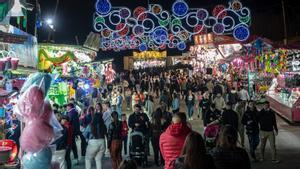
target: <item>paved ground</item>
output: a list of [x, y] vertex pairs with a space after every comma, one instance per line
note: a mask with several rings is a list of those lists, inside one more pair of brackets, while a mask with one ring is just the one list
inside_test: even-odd
[[[300, 126], [292, 126], [287, 123], [278, 116], [278, 122], [279, 134], [276, 141], [277, 141], [278, 156], [281, 162], [282, 163], [276, 164], [272, 164], [270, 160], [271, 160], [269, 145], [267, 145], [266, 154], [266, 161], [258, 163], [252, 163], [252, 168], [255, 169], [299, 169], [300, 167]], [[191, 122], [195, 131], [202, 133], [203, 131], [203, 127], [202, 123], [200, 119], [195, 119]], [[111, 167], [110, 161], [108, 153], [104, 160], [103, 169], [110, 169]], [[74, 169], [84, 169], [84, 158], [78, 166], [74, 166]], [[161, 169], [158, 167], [154, 167], [153, 165], [148, 169]], [[183, 103], [181, 103], [181, 111], [185, 110]], [[153, 160], [150, 156], [150, 165]], [[246, 149], [249, 147], [246, 143]], [[131, 112], [127, 112], [128, 114]]]

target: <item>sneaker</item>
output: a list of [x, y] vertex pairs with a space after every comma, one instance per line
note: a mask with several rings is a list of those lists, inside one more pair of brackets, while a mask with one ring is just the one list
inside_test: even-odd
[[277, 164], [281, 162], [278, 160], [272, 160], [272, 163]]
[[75, 159], [75, 165], [79, 165], [79, 160], [77, 159]]

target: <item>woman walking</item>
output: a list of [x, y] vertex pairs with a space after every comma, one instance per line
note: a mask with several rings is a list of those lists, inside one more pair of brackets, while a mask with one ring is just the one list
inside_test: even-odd
[[118, 169], [119, 166], [122, 161], [122, 122], [118, 120], [118, 113], [115, 111], [111, 113], [112, 118], [112, 122], [109, 126], [108, 133], [107, 142], [108, 142], [107, 144], [110, 151], [111, 158], [112, 162], [112, 168], [114, 169]]
[[213, 160], [211, 156], [207, 154], [205, 145], [204, 141], [202, 137], [199, 133], [195, 132], [191, 132], [187, 137], [180, 157], [176, 159], [175, 163], [174, 164], [174, 169], [216, 169]]
[[[153, 149], [154, 155], [155, 164], [158, 166], [165, 164], [161, 154], [159, 147], [159, 143], [160, 135], [162, 134], [163, 130], [163, 121], [164, 121], [162, 117], [162, 112], [160, 108], [158, 108], [154, 113], [152, 117], [153, 117], [151, 121], [151, 141]], [[159, 161], [160, 159], [160, 163]]]
[[217, 169], [251, 169], [251, 166], [249, 158], [247, 153], [243, 148], [239, 148], [237, 145], [238, 138], [238, 134], [236, 129], [230, 125], [225, 125], [222, 129], [219, 137], [217, 143], [217, 147], [213, 149], [211, 153], [215, 163]]
[[195, 96], [192, 92], [192, 90], [189, 90], [187, 95], [186, 96], [185, 100], [187, 109], [188, 115], [189, 120], [193, 120], [192, 115], [193, 117], [194, 110], [195, 100]]
[[88, 144], [86, 154], [85, 161], [85, 165], [86, 169], [91, 169], [92, 164], [92, 160], [96, 160], [96, 169], [102, 169], [102, 157], [104, 156], [105, 150], [105, 142], [104, 138], [107, 133], [107, 129], [104, 123], [101, 112], [95, 112], [94, 108], [90, 106], [89, 111], [91, 114], [91, 122], [87, 127], [84, 133], [85, 138], [88, 140]]

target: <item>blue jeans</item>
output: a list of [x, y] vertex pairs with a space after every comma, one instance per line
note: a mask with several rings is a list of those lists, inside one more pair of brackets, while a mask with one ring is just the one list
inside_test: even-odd
[[187, 105], [188, 118], [189, 117], [190, 119], [193, 115], [194, 111], [194, 106], [192, 105]]
[[259, 134], [260, 133], [256, 133], [252, 134], [248, 134], [249, 143], [250, 149], [250, 154], [253, 159], [256, 159], [255, 151], [258, 146], [260, 141]]
[[122, 112], [122, 105], [118, 106], [117, 104], [116, 109], [117, 113], [118, 111], [119, 118], [121, 118]]

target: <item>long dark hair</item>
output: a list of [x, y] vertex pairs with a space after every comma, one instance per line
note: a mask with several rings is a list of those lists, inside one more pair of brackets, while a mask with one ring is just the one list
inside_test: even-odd
[[[90, 122], [91, 131], [94, 137], [97, 138], [99, 137], [99, 131], [96, 129], [100, 129], [102, 125], [101, 126], [101, 122], [104, 123], [102, 117], [102, 115], [96, 115], [97, 113], [95, 112], [95, 108], [91, 106], [88, 110], [92, 112], [90, 112], [91, 114], [91, 124]], [[101, 108], [102, 110], [102, 107]]]
[[223, 148], [229, 149], [233, 149], [237, 147], [238, 135], [238, 134], [235, 128], [230, 125], [227, 125], [222, 128], [217, 142], [217, 146]]
[[206, 151], [204, 140], [200, 134], [196, 132], [192, 131], [187, 137], [185, 141], [183, 149], [181, 155], [184, 156], [184, 169], [201, 169], [205, 167]]

